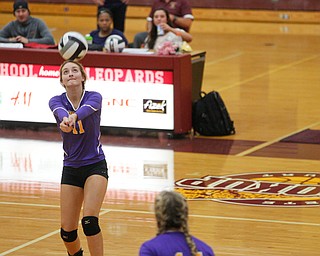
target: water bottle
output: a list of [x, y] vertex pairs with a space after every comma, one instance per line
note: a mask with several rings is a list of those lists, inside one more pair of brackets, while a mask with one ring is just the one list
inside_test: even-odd
[[157, 35], [160, 36], [164, 35], [164, 31], [160, 25], [157, 25]]
[[88, 44], [92, 44], [93, 39], [91, 35], [89, 34], [87, 34], [86, 33], [85, 38]]

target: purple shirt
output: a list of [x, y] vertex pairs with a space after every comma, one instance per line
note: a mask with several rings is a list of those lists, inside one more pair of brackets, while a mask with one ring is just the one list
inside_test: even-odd
[[101, 117], [102, 97], [100, 93], [96, 92], [85, 91], [80, 102], [78, 109], [74, 110], [73, 106], [65, 93], [51, 98], [49, 102], [49, 106], [55, 117], [58, 127], [63, 119], [63, 117], [68, 117], [69, 113], [76, 113], [78, 117], [74, 130], [69, 133], [62, 132], [59, 128], [63, 140], [64, 158], [64, 166], [69, 166], [77, 168], [82, 166], [96, 163], [106, 158], [105, 157], [100, 140], [100, 123]]
[[[161, 234], [150, 240], [143, 243], [140, 249], [139, 256], [174, 256], [178, 253], [182, 253], [179, 255], [187, 256], [191, 255], [189, 247], [182, 232], [166, 232], [168, 233]], [[202, 256], [214, 256], [214, 252], [213, 252], [212, 248], [205, 243], [198, 239], [192, 236], [193, 241], [194, 241], [199, 252], [202, 252]]]

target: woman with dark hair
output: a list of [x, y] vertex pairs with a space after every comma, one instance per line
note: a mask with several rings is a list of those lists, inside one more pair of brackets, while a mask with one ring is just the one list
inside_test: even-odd
[[174, 28], [170, 20], [170, 16], [168, 11], [164, 8], [159, 8], [154, 11], [153, 17], [153, 21], [151, 29], [146, 40], [145, 48], [157, 50], [157, 48], [165, 42], [170, 41], [174, 43], [183, 41], [190, 42], [192, 41], [192, 35], [182, 29], [178, 28]]
[[154, 11], [159, 8], [166, 8], [170, 14], [170, 20], [174, 28], [180, 28], [190, 33], [191, 26], [193, 22], [194, 18], [189, 0], [153, 0], [152, 6], [149, 14], [147, 18], [146, 31], [137, 33], [134, 37], [134, 42], [133, 44], [134, 48], [141, 48], [145, 40], [148, 35], [148, 31], [151, 29], [152, 23], [152, 19]]
[[155, 213], [158, 230], [156, 237], [142, 244], [140, 249], [139, 256], [170, 256], [174, 255], [193, 256], [201, 255], [204, 256], [214, 256], [212, 248], [202, 241], [189, 234], [188, 219], [188, 207], [186, 199], [180, 194], [174, 191], [162, 191], [157, 196], [155, 200]]
[[109, 9], [111, 12], [114, 18], [114, 27], [119, 30], [123, 32], [125, 31], [125, 24], [127, 5], [128, 7], [129, 0], [91, 0], [98, 5], [98, 11], [103, 8]]
[[90, 34], [92, 38], [92, 42], [91, 46], [89, 43], [89, 50], [95, 50], [102, 51], [105, 44], [106, 39], [111, 35], [118, 35], [124, 40], [126, 45], [128, 45], [128, 42], [124, 34], [120, 30], [113, 28], [113, 16], [112, 12], [108, 9], [104, 8], [100, 8], [98, 11], [97, 16], [97, 25], [98, 29], [91, 31]]

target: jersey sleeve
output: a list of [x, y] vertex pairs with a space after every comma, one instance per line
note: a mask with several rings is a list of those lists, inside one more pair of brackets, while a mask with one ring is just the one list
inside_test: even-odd
[[102, 97], [100, 93], [96, 92], [91, 92], [87, 98], [86, 98], [84, 103], [81, 106], [75, 113], [77, 114], [78, 118], [78, 120], [82, 120], [84, 119], [95, 112], [101, 109], [102, 105]]
[[61, 122], [63, 119], [63, 117], [68, 117], [68, 115], [69, 115], [67, 110], [63, 105], [61, 100], [61, 96], [55, 96], [49, 100], [49, 107], [53, 113], [57, 120]]

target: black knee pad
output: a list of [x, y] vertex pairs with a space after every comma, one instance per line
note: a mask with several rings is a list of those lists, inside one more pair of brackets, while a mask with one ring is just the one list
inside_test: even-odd
[[97, 234], [102, 230], [100, 230], [98, 217], [92, 216], [86, 216], [82, 218], [82, 224], [83, 230], [86, 236], [92, 236]]
[[60, 233], [60, 235], [63, 241], [68, 242], [72, 242], [76, 240], [78, 236], [77, 231], [77, 229], [69, 232], [66, 231], [61, 228]]

